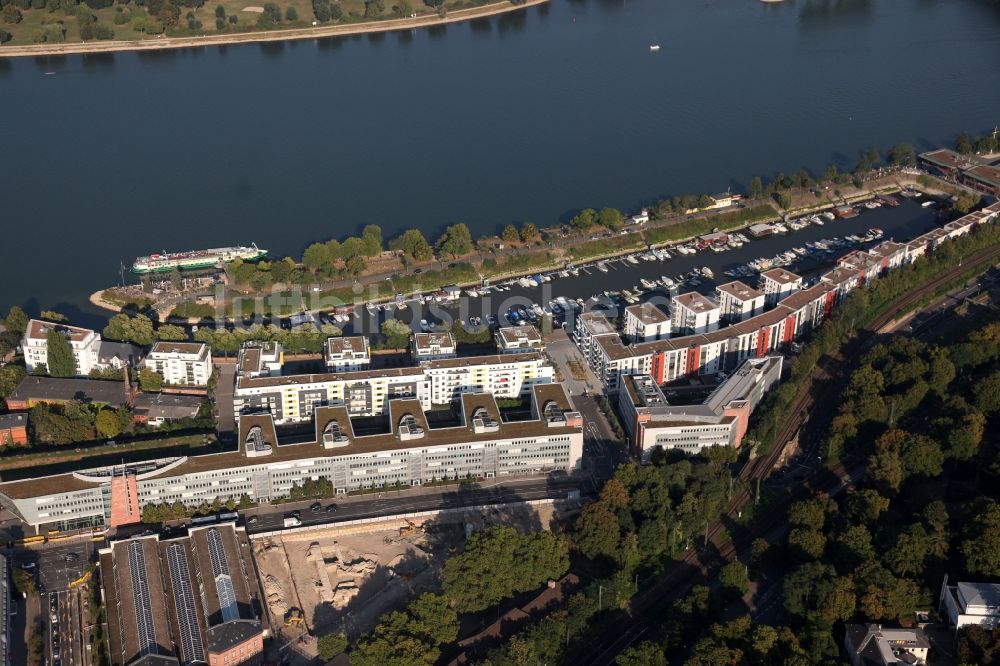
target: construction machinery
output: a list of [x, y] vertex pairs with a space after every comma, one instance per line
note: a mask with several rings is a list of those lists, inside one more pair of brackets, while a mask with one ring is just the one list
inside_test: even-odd
[[415, 532], [417, 528], [415, 524], [411, 520], [406, 520], [407, 525], [399, 528], [399, 537], [405, 537], [409, 536]]
[[304, 622], [304, 617], [300, 608], [293, 607], [288, 610], [285, 618], [284, 627], [301, 626]]

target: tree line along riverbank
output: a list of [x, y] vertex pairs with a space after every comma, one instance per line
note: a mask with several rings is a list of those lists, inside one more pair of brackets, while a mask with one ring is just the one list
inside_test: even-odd
[[391, 299], [397, 294], [432, 291], [449, 284], [472, 285], [563, 267], [567, 264], [598, 260], [664, 244], [684, 241], [715, 230], [729, 231], [790, 215], [801, 215], [904, 188], [916, 188], [931, 194], [954, 196], [959, 212], [976, 202], [965, 190], [915, 170], [916, 152], [907, 144], [898, 144], [890, 150], [885, 164], [877, 150], [866, 150], [853, 172], [843, 172], [833, 165], [817, 180], [804, 170], [790, 176], [780, 173], [766, 185], [758, 176], [750, 182], [749, 198], [723, 208], [713, 208], [716, 199], [703, 195], [683, 195], [657, 201], [648, 208], [648, 223], [637, 217], [629, 218], [614, 208], [582, 209], [566, 223], [541, 229], [532, 222], [508, 226], [498, 234], [474, 238], [466, 224], [451, 225], [431, 243], [419, 229], [408, 229], [386, 243], [379, 225], [367, 225], [359, 236], [317, 242], [308, 246], [298, 260], [288, 257], [251, 263], [237, 261], [227, 265], [223, 280], [230, 286], [226, 303], [215, 303], [209, 291], [183, 291], [184, 277], [178, 272], [157, 278], [143, 277], [142, 285], [106, 289], [90, 297], [93, 304], [112, 311], [156, 309], [161, 318], [195, 321], [219, 315], [288, 316], [308, 308], [307, 299], [334, 307]]
[[549, 0], [369, 0], [281, 0], [250, 5], [239, 0], [146, 0], [134, 2], [118, 0], [5, 0], [0, 5], [0, 57], [31, 56], [182, 48], [243, 43], [308, 39], [420, 28], [491, 16], [545, 3]]

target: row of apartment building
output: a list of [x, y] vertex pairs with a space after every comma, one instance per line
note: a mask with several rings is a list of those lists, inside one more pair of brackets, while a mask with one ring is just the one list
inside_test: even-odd
[[212, 374], [213, 365], [211, 352], [207, 345], [200, 343], [172, 342], [155, 341], [144, 358], [141, 349], [134, 344], [103, 340], [100, 334], [91, 329], [33, 319], [28, 324], [22, 342], [22, 347], [27, 371], [32, 374], [36, 369], [48, 367], [48, 336], [54, 332], [65, 337], [73, 354], [77, 376], [86, 376], [95, 370], [100, 370], [145, 367], [162, 374], [166, 383], [176, 385], [203, 386], [207, 384]]
[[[732, 371], [749, 358], [761, 358], [785, 347], [815, 329], [850, 292], [875, 280], [884, 272], [916, 260], [946, 241], [969, 233], [978, 225], [995, 222], [1000, 214], [1000, 202], [934, 229], [906, 243], [885, 241], [867, 250], [855, 250], [840, 258], [835, 268], [821, 275], [813, 285], [807, 287], [801, 277], [783, 269], [776, 269], [762, 274], [758, 290], [737, 281], [718, 287], [719, 303], [700, 294], [683, 294], [671, 299], [670, 328], [668, 332], [678, 336], [649, 339], [651, 331], [647, 326], [662, 325], [667, 316], [653, 306], [634, 306], [625, 312], [625, 333], [633, 341], [626, 343], [605, 314], [594, 311], [581, 314], [576, 320], [575, 342], [610, 393], [618, 392], [622, 375], [640, 374], [650, 375], [658, 385], [684, 377]], [[728, 326], [718, 327], [721, 321], [731, 322]]]
[[382, 414], [390, 400], [408, 398], [416, 399], [425, 409], [454, 402], [460, 395], [471, 392], [486, 392], [501, 398], [526, 398], [533, 386], [553, 382], [554, 370], [540, 351], [522, 351], [524, 340], [513, 340], [517, 351], [489, 355], [460, 358], [454, 355], [454, 340], [449, 333], [415, 334], [414, 350], [423, 350], [416, 356], [417, 366], [397, 368], [370, 369], [367, 342], [363, 337], [330, 338], [326, 346], [327, 373], [283, 374], [283, 351], [279, 343], [247, 343], [240, 351], [234, 390], [234, 410], [237, 415], [265, 411], [272, 414], [277, 425], [309, 421], [317, 407], [344, 405], [353, 416]]
[[573, 472], [581, 468], [583, 449], [582, 419], [560, 383], [534, 384], [529, 392], [529, 408], [516, 418], [507, 419], [490, 393], [465, 393], [458, 402], [453, 419], [442, 424], [439, 411], [429, 420], [419, 399], [390, 399], [382, 416], [356, 419], [345, 405], [318, 407], [314, 412], [312, 435], [304, 438], [302, 433], [282, 433], [273, 414], [265, 412], [241, 416], [239, 424], [239, 449], [221, 453], [141, 461], [116, 466], [0, 483], [0, 504], [37, 529], [63, 529], [83, 525], [122, 525], [138, 522], [144, 505], [180, 502], [189, 506], [246, 497], [262, 503], [289, 496], [292, 487], [307, 480], [329, 479], [338, 494], [390, 484], [419, 485], [436, 479], [473, 477], [492, 478], [546, 473], [554, 471]]

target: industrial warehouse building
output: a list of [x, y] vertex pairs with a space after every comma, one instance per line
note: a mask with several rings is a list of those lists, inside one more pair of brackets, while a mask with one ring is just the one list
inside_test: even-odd
[[111, 662], [114, 666], [203, 664], [223, 666], [262, 664], [265, 633], [263, 628], [261, 594], [246, 533], [230, 521], [202, 527], [191, 527], [185, 537], [162, 540], [155, 534], [115, 542], [100, 551], [100, 566], [108, 616], [108, 637]]
[[45, 477], [0, 483], [0, 502], [35, 529], [65, 529], [86, 525], [122, 525], [138, 522], [144, 505], [179, 502], [191, 506], [246, 497], [262, 503], [289, 496], [292, 487], [307, 480], [329, 479], [338, 494], [390, 484], [420, 485], [428, 481], [469, 476], [487, 478], [575, 471], [581, 468], [583, 444], [582, 418], [572, 406], [561, 384], [549, 383], [532, 386], [528, 408], [505, 419], [493, 395], [485, 393], [463, 393], [450, 420], [442, 424], [439, 409], [429, 418], [418, 399], [390, 399], [387, 414], [355, 419], [345, 405], [318, 407], [309, 432], [277, 429], [272, 413], [245, 414], [239, 421], [239, 449], [221, 453], [150, 460]]

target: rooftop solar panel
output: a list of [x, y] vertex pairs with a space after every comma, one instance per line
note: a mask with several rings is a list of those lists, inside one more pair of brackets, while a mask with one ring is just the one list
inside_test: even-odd
[[146, 578], [146, 566], [142, 542], [134, 541], [128, 544], [128, 556], [137, 628], [137, 639], [139, 650], [139, 656], [157, 653], [155, 627], [152, 610], [150, 590]]
[[191, 576], [184, 547], [178, 544], [174, 544], [168, 547], [168, 564], [174, 596], [174, 603], [177, 615], [184, 663], [206, 662], [204, 645], [197, 616], [197, 608], [191, 582]]

